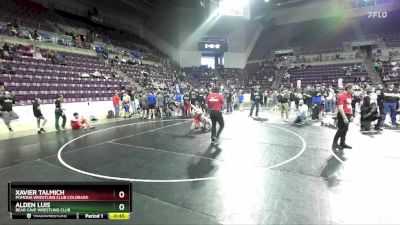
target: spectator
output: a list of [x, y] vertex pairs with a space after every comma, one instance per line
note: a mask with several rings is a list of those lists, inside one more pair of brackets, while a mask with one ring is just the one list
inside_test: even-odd
[[251, 95], [251, 107], [249, 117], [252, 117], [253, 111], [255, 106], [256, 109], [255, 116], [257, 118], [258, 118], [259, 106], [261, 103], [262, 105], [262, 95], [261, 91], [260, 91], [258, 86], [257, 86], [252, 90]]
[[374, 129], [378, 131], [383, 131], [380, 127], [381, 123], [380, 118], [380, 116], [378, 112], [378, 107], [376, 103], [377, 102], [372, 101], [371, 96], [370, 96], [372, 92], [369, 88], [367, 92], [368, 95], [364, 97], [363, 102], [361, 106], [361, 116], [360, 120], [361, 124], [361, 132], [364, 131], [370, 131], [371, 123], [372, 121], [377, 120], [378, 120], [378, 122], [375, 127]]
[[16, 26], [10, 25], [11, 26], [10, 31], [10, 36], [17, 37], [19, 36], [19, 31], [17, 30], [19, 30]]
[[323, 105], [322, 96], [322, 94], [319, 86], [318, 85], [316, 89], [312, 94], [312, 105], [313, 103], [312, 110], [312, 120], [318, 120], [320, 117], [321, 109]]
[[306, 104], [305, 105], [303, 100], [299, 100], [299, 106], [298, 108], [299, 110], [297, 114], [296, 120], [293, 122], [300, 125], [306, 124], [305, 123], [307, 116], [308, 110], [308, 106]]
[[386, 118], [386, 116], [389, 110], [390, 110], [391, 114], [390, 113], [391, 117], [392, 127], [397, 127], [396, 114], [397, 105], [399, 101], [400, 95], [398, 91], [394, 89], [394, 84], [392, 83], [393, 84], [389, 84], [387, 89], [384, 90], [382, 94], [383, 102], [383, 110], [382, 121], [384, 122]]
[[9, 130], [9, 132], [13, 132], [13, 130], [11, 126], [11, 121], [19, 118], [19, 117], [13, 110], [13, 105], [15, 102], [14, 98], [13, 97], [10, 92], [6, 91], [4, 95], [5, 96], [0, 97], [0, 109], [4, 123], [8, 128]]
[[185, 94], [184, 92], [183, 99], [183, 115], [188, 116], [192, 115], [191, 114], [191, 106], [190, 97], [188, 92], [186, 92]]
[[15, 74], [15, 72], [10, 65], [6, 64], [4, 64], [0, 63], [0, 74]]
[[149, 108], [148, 105], [148, 101], [147, 96], [145, 92], [142, 92], [142, 93], [139, 99], [139, 102], [141, 110], [141, 119], [143, 119], [147, 118], [146, 115], [147, 117], [147, 112]]
[[131, 117], [129, 109], [131, 101], [131, 99], [127, 92], [124, 92], [123, 94], [122, 103], [122, 107], [123, 107], [125, 111], [124, 118], [126, 118]]
[[[33, 112], [35, 119], [36, 117], [37, 123], [38, 134], [41, 134], [47, 132], [44, 129], [44, 127], [47, 122], [47, 120], [43, 115], [41, 111], [39, 100], [38, 98], [35, 98], [32, 103], [33, 108]], [[41, 121], [43, 121], [42, 123], [41, 125]]]
[[334, 102], [335, 97], [335, 93], [331, 85], [327, 91], [326, 96], [325, 111], [326, 113], [330, 113], [333, 112], [335, 101]]
[[233, 100], [234, 102], [233, 96], [233, 92], [229, 91], [231, 92], [228, 92], [226, 96], [227, 108], [227, 113], [230, 113], [228, 112], [232, 113], [233, 111]]
[[82, 41], [79, 35], [78, 35], [75, 37], [75, 41], [76, 47], [81, 48], [82, 48]]
[[114, 108], [115, 118], [118, 118], [120, 114], [120, 99], [118, 94], [120, 93], [116, 92], [115, 93], [112, 99]]
[[197, 91], [196, 90], [192, 90], [190, 93], [190, 97], [191, 105], [195, 105], [197, 100], [197, 92], [196, 94]]
[[139, 113], [140, 106], [139, 99], [140, 98], [138, 94], [136, 92], [134, 96], [135, 109], [135, 113]]
[[52, 62], [53, 64], [57, 64], [66, 65], [66, 62], [62, 55], [58, 52], [55, 52], [51, 57]]
[[65, 128], [66, 123], [66, 119], [67, 119], [65, 115], [65, 109], [62, 108], [61, 104], [63, 100], [63, 96], [62, 95], [58, 95], [58, 97], [56, 101], [55, 102], [55, 119], [56, 117], [55, 123], [55, 127], [57, 131], [60, 131], [59, 120], [61, 116], [63, 120], [62, 122], [62, 126], [61, 129], [64, 130]]
[[289, 103], [290, 95], [288, 90], [284, 90], [283, 92], [278, 94], [277, 100], [279, 103], [280, 104], [281, 118], [284, 119], [284, 113], [286, 116], [286, 120], [284, 121], [287, 121], [289, 116]]
[[137, 106], [135, 102], [135, 95], [133, 89], [132, 91], [132, 86], [129, 91], [128, 89], [128, 92], [127, 92], [131, 100], [130, 103], [130, 108], [132, 108], [132, 115], [137, 113]]
[[268, 90], [264, 90], [263, 95], [263, 104], [265, 108], [267, 106], [268, 96], [269, 95]]
[[163, 116], [164, 101], [164, 97], [162, 93], [162, 92], [159, 91], [157, 94], [157, 102], [156, 106], [158, 111], [159, 111], [161, 119]]
[[4, 87], [4, 83], [2, 82], [0, 82], [0, 97], [3, 97], [4, 95], [5, 88]]
[[157, 101], [157, 99], [153, 92], [150, 92], [148, 96], [147, 97], [147, 101], [149, 110], [148, 119], [155, 119], [155, 109]]
[[177, 103], [177, 111], [178, 115], [181, 115], [182, 106], [183, 106], [182, 96], [178, 91], [175, 95], [175, 100]]
[[34, 30], [34, 32], [32, 36], [32, 38], [36, 41], [40, 41], [40, 36], [37, 31], [38, 30]]
[[243, 111], [243, 106], [244, 96], [242, 91], [240, 91], [238, 97], [239, 107], [240, 111]]

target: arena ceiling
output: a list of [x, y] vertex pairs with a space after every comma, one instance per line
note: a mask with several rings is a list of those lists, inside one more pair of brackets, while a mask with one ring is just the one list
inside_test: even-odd
[[95, 7], [99, 10], [106, 9], [118, 12], [125, 13], [130, 13], [144, 19], [151, 17], [156, 16], [160, 10], [167, 10], [176, 7], [200, 7], [200, 0], [100, 0], [87, 0], [83, 1], [79, 0], [72, 0], [84, 4], [92, 8]]
[[[125, 12], [127, 11], [141, 15], [151, 16], [155, 14], [153, 13], [158, 10], [167, 10], [176, 7], [180, 7], [199, 8], [212, 2], [217, 2], [220, 0], [104, 0], [100, 1], [96, 0], [85, 0], [84, 3], [93, 7], [104, 7], [118, 11]], [[265, 0], [250, 0], [252, 5], [254, 5], [257, 7], [261, 6], [270, 7], [290, 7], [311, 2], [316, 0], [269, 0], [268, 4], [265, 4]], [[75, 0], [81, 2], [83, 1]]]

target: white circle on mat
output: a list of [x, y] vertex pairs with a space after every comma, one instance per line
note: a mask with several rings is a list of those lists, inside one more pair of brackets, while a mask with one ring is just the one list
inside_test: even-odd
[[[75, 141], [80, 139], [84, 137], [115, 128], [133, 125], [147, 123], [163, 122], [174, 121], [181, 121], [179, 120], [163, 120], [159, 121], [154, 121], [134, 123], [122, 125], [115, 126], [100, 130], [89, 133], [83, 135], [73, 139], [63, 145], [59, 150], [57, 156], [60, 163], [69, 169], [78, 173], [86, 175], [103, 179], [115, 180], [120, 181], [136, 182], [155, 183], [164, 183], [185, 182], [202, 181], [213, 180], [218, 179], [223, 177], [215, 176], [201, 178], [183, 179], [166, 179], [162, 180], [146, 179], [138, 179], [122, 177], [110, 176], [93, 173], [82, 170], [72, 166], [65, 162], [62, 158], [62, 152], [67, 146]], [[306, 142], [303, 137], [296, 133], [292, 131], [278, 126], [270, 125], [268, 126], [276, 128], [287, 132], [297, 137], [302, 143], [302, 147], [300, 151], [296, 155], [289, 159], [277, 164], [261, 168], [264, 169], [270, 169], [278, 167], [289, 163], [297, 158], [305, 151], [306, 147]], [[185, 122], [170, 125], [158, 128], [137, 134], [137, 135], [150, 132], [172, 126], [177, 125], [184, 123]], [[130, 136], [135, 136], [134, 134]]]

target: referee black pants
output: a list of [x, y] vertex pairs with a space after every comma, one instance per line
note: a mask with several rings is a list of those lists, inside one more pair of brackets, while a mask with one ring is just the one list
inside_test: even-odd
[[255, 106], [256, 108], [255, 116], [258, 117], [259, 107], [260, 103], [256, 101], [254, 102], [252, 102], [250, 111], [250, 115], [248, 116], [252, 116], [254, 108]]
[[[210, 118], [212, 122], [211, 135], [211, 139], [216, 138], [218, 139], [224, 127], [224, 120], [221, 111], [216, 111], [212, 110], [211, 112], [210, 110]], [[217, 122], [219, 126], [218, 131], [217, 133], [216, 128]]]
[[337, 115], [338, 123], [338, 129], [334, 138], [334, 142], [332, 143], [337, 143], [340, 137], [340, 145], [344, 145], [346, 142], [346, 135], [348, 131], [350, 120], [351, 115], [347, 115], [346, 113], [347, 120], [348, 118], [349, 123], [344, 123], [344, 119], [339, 111]]

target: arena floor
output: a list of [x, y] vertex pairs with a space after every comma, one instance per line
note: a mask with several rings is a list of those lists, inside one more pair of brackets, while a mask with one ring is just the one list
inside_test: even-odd
[[[400, 164], [399, 131], [386, 129], [383, 133], [360, 134], [357, 124], [352, 124], [348, 136], [348, 144], [353, 146], [353, 150], [347, 150], [341, 155], [335, 155], [330, 149], [335, 130], [310, 121], [301, 127], [281, 122], [277, 114], [265, 111], [260, 114], [260, 119], [248, 118], [248, 111], [224, 115], [226, 126], [222, 134], [222, 142], [218, 148], [210, 146], [210, 133], [199, 133], [193, 136], [188, 135], [191, 120], [173, 119], [146, 121], [136, 119], [102, 124], [92, 131], [72, 131], [52, 132], [41, 136], [35, 135], [0, 141], [0, 202], [0, 224], [54, 224], [54, 221], [11, 221], [7, 212], [7, 181], [105, 181], [109, 179], [126, 179], [133, 182], [134, 195], [133, 218], [117, 224], [337, 224], [367, 224], [400, 223], [400, 215], [397, 207], [400, 201], [400, 183], [398, 179]], [[63, 220], [56, 224], [116, 224], [111, 221], [71, 221]]]

